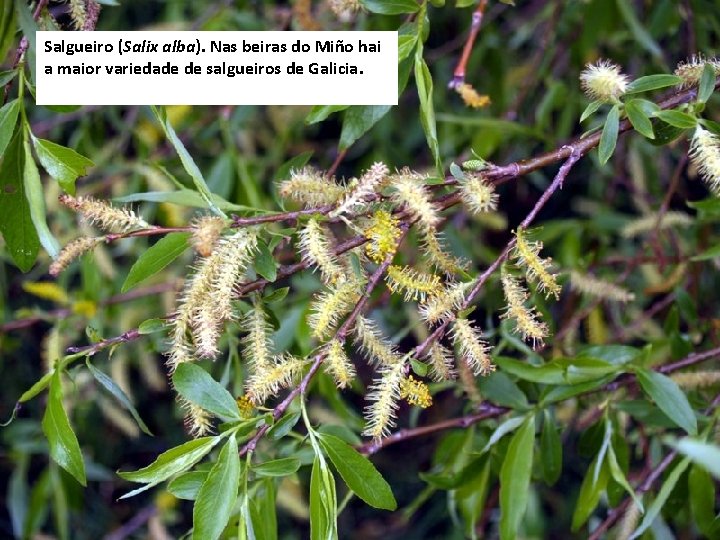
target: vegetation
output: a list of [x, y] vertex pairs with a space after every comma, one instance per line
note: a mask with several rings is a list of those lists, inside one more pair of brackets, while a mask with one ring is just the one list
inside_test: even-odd
[[[719, 61], [715, 59], [720, 13], [712, 0], [495, 2], [486, 0], [296, 0], [292, 2], [122, 2], [18, 0], [0, 4], [0, 83], [4, 88], [0, 120], [0, 371], [5, 389], [0, 400], [4, 507], [0, 515], [1, 536], [21, 538], [295, 538], [719, 538], [716, 489], [720, 476], [718, 286], [720, 195]], [[41, 107], [33, 104], [35, 29], [75, 31], [163, 28], [213, 30], [398, 29], [399, 106], [228, 107]]]

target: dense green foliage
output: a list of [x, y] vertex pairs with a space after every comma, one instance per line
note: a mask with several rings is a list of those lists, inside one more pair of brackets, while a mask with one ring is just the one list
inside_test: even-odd
[[[34, 104], [34, 29], [92, 30], [99, 5], [93, 0], [0, 2], [0, 191], [0, 416], [9, 423], [0, 430], [0, 538], [80, 538], [431, 538], [720, 538], [716, 491], [720, 468], [717, 421], [720, 398], [718, 287], [720, 200], [719, 11], [714, 0], [604, 1], [395, 0], [262, 2], [102, 2], [96, 29], [275, 30], [399, 30], [399, 106], [41, 107]], [[474, 42], [467, 40], [473, 13], [482, 15]], [[462, 80], [456, 68], [466, 42], [469, 55]]]

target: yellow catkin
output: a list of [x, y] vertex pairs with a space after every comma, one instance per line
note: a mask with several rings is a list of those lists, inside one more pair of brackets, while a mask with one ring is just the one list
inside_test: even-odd
[[330, 8], [336, 16], [341, 22], [350, 22], [356, 13], [362, 10], [362, 3], [358, 0], [329, 0]]
[[322, 27], [314, 17], [312, 13], [312, 0], [295, 0], [292, 5], [293, 14], [298, 26], [305, 31], [317, 31], [322, 30]]
[[436, 228], [440, 220], [438, 209], [431, 200], [431, 196], [424, 183], [425, 177], [413, 172], [408, 169], [404, 169], [397, 174], [391, 177], [391, 181], [393, 188], [392, 200], [396, 206], [404, 206], [418, 222], [421, 229], [432, 229]]
[[406, 400], [408, 404], [418, 406], [424, 409], [430, 407], [433, 401], [428, 386], [423, 382], [415, 378], [411, 375], [401, 381], [400, 388], [400, 398]]
[[321, 224], [315, 218], [311, 218], [304, 227], [300, 230], [299, 235], [300, 240], [299, 245], [304, 259], [310, 264], [320, 269], [322, 281], [327, 284], [332, 284], [344, 280], [345, 275], [345, 271], [338, 262], [337, 258], [332, 249], [332, 242], [329, 236], [329, 231], [324, 230]]
[[439, 294], [442, 290], [442, 284], [439, 276], [432, 274], [423, 273], [415, 270], [407, 266], [402, 267], [393, 265], [388, 267], [386, 278], [386, 282], [388, 286], [393, 293], [404, 293], [404, 297], [406, 301], [415, 301], [419, 300], [423, 302], [429, 297]]
[[216, 243], [219, 239], [222, 232], [227, 225], [224, 219], [216, 216], [202, 216], [192, 221], [192, 244], [196, 252], [205, 258], [211, 254]]
[[519, 227], [516, 233], [516, 243], [513, 253], [513, 257], [516, 261], [518, 266], [525, 269], [527, 281], [536, 284], [539, 292], [544, 292], [546, 297], [553, 296], [558, 300], [561, 289], [556, 280], [556, 275], [549, 272], [551, 259], [544, 259], [538, 255], [543, 246], [542, 242], [538, 241], [531, 242], [527, 239], [525, 230]]
[[714, 134], [698, 125], [691, 141], [691, 146], [689, 154], [692, 162], [697, 168], [698, 172], [714, 195], [720, 196], [720, 139]]
[[423, 245], [424, 251], [433, 265], [447, 275], [451, 276], [464, 271], [467, 266], [467, 262], [453, 256], [446, 252], [442, 242], [441, 235], [434, 229], [426, 229], [423, 234]]
[[209, 413], [200, 407], [181, 398], [181, 404], [185, 410], [185, 424], [191, 436], [196, 437], [200, 437], [212, 433], [213, 429], [211, 417]]
[[462, 202], [475, 215], [491, 212], [497, 209], [499, 197], [495, 191], [495, 187], [484, 180], [482, 176], [471, 176], [460, 183], [459, 190]]
[[73, 261], [94, 248], [103, 241], [103, 237], [82, 237], [74, 240], [65, 246], [60, 252], [56, 258], [51, 264], [49, 268], [50, 275], [57, 276], [69, 266]]
[[242, 418], [247, 419], [251, 418], [255, 412], [255, 407], [250, 398], [246, 395], [248, 394], [244, 394], [236, 398], [236, 402], [238, 406], [239, 411]]
[[394, 254], [397, 248], [398, 241], [403, 232], [399, 227], [399, 220], [393, 216], [390, 212], [381, 209], [375, 212], [364, 232], [365, 238], [369, 239], [365, 246], [365, 253], [371, 260], [377, 264], [381, 263], [388, 257]]
[[348, 357], [344, 349], [343, 343], [339, 339], [334, 339], [326, 346], [326, 358], [323, 364], [325, 371], [332, 376], [338, 388], [342, 389], [348, 386], [356, 376], [355, 369], [352, 363]]
[[356, 342], [369, 362], [384, 365], [394, 365], [401, 361], [401, 357], [397, 352], [394, 346], [383, 337], [375, 322], [360, 315], [356, 320], [355, 327]]
[[488, 375], [496, 369], [489, 355], [489, 346], [487, 342], [482, 339], [482, 335], [479, 329], [475, 328], [467, 319], [456, 319], [453, 323], [452, 335], [453, 343], [458, 349], [459, 354], [467, 363], [472, 370], [474, 375]]
[[716, 58], [706, 58], [702, 55], [693, 55], [689, 60], [679, 63], [674, 72], [675, 75], [683, 79], [681, 86], [686, 87], [694, 86], [698, 84], [700, 80], [706, 64], [709, 63], [713, 67], [716, 76], [720, 75], [720, 61]]
[[73, 23], [73, 27], [77, 30], [81, 30], [84, 26], [87, 17], [86, 8], [86, 0], [69, 0], [68, 2], [69, 8], [68, 12]]
[[353, 280], [349, 280], [340, 283], [333, 287], [319, 294], [311, 306], [311, 313], [308, 319], [308, 324], [314, 337], [318, 339], [325, 339], [335, 327], [341, 317], [347, 314], [354, 306], [359, 297], [359, 283]]
[[640, 515], [640, 509], [637, 504], [630, 504], [624, 514], [618, 526], [617, 532], [615, 536], [615, 540], [629, 540], [636, 529]]
[[252, 372], [264, 369], [272, 363], [272, 355], [273, 349], [270, 337], [272, 329], [267, 319], [267, 316], [260, 301], [256, 300], [251, 310], [247, 312], [243, 320], [242, 329], [247, 333], [242, 340], [243, 350], [243, 355], [246, 360]]
[[419, 311], [420, 315], [428, 324], [435, 324], [447, 318], [460, 308], [467, 292], [474, 282], [462, 282], [448, 284], [440, 293], [429, 298], [419, 306]]
[[451, 351], [439, 343], [435, 342], [431, 346], [427, 352], [426, 357], [430, 365], [430, 372], [431, 376], [435, 381], [454, 380], [457, 376], [454, 366], [454, 359]]
[[331, 178], [325, 176], [313, 168], [307, 167], [305, 168], [291, 171], [291, 178], [280, 183], [278, 190], [281, 197], [285, 199], [291, 199], [297, 202], [311, 207], [335, 204], [345, 195], [345, 187], [338, 184]]
[[607, 326], [604, 318], [602, 309], [600, 304], [590, 311], [586, 320], [586, 326], [588, 342], [593, 345], [599, 345], [607, 343], [608, 335]]
[[538, 315], [533, 308], [529, 308], [524, 304], [529, 295], [525, 289], [520, 285], [518, 281], [507, 273], [503, 273], [501, 280], [506, 301], [506, 310], [500, 317], [511, 320], [515, 323], [515, 331], [520, 333], [524, 340], [530, 341], [536, 346], [543, 343], [544, 338], [548, 336], [549, 331], [546, 324], [539, 320]]
[[375, 195], [386, 180], [389, 173], [389, 170], [385, 164], [381, 162], [376, 162], [365, 172], [338, 206], [338, 207], [328, 214], [331, 218], [343, 215], [350, 215], [355, 214], [367, 207], [367, 200], [370, 196]]
[[694, 223], [692, 216], [680, 211], [669, 211], [664, 213], [658, 224], [658, 213], [652, 213], [628, 222], [621, 230], [621, 235], [625, 238], [633, 238], [657, 229], [664, 230], [680, 227], [688, 227]]
[[399, 362], [393, 365], [384, 365], [378, 371], [378, 376], [371, 385], [367, 397], [369, 403], [364, 409], [366, 424], [363, 435], [378, 440], [390, 434], [391, 428], [395, 426], [395, 416], [398, 406], [401, 384], [405, 377], [405, 362]]
[[455, 86], [455, 91], [459, 94], [463, 101], [468, 107], [475, 108], [483, 108], [488, 106], [491, 102], [489, 96], [479, 94], [469, 83], [464, 83], [459, 85]]
[[635, 300], [634, 294], [619, 286], [587, 274], [583, 274], [576, 271], [570, 271], [570, 286], [572, 290], [586, 295], [601, 299], [625, 303]]
[[133, 230], [149, 228], [149, 224], [141, 218], [136, 215], [134, 211], [126, 207], [116, 208], [112, 206], [108, 202], [95, 199], [91, 197], [74, 197], [68, 194], [64, 194], [59, 197], [59, 201], [64, 205], [78, 213], [89, 222], [98, 227], [108, 232], [119, 233], [125, 233]]
[[298, 380], [304, 365], [304, 361], [291, 355], [285, 354], [274, 358], [272, 363], [262, 369], [258, 369], [254, 374], [250, 376], [247, 382], [246, 394], [248, 398], [253, 404], [258, 405], [264, 402], [270, 397], [276, 395], [281, 389], [290, 387]]

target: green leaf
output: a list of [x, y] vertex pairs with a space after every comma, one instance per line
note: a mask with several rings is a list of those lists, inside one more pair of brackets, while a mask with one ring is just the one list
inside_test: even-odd
[[274, 482], [270, 479], [264, 479], [258, 482], [261, 487], [250, 500], [250, 511], [252, 524], [256, 538], [263, 540], [277, 540], [277, 536], [278, 532], [277, 527], [276, 504]]
[[41, 244], [49, 255], [54, 258], [59, 254], [60, 248], [59, 242], [55, 238], [49, 229], [46, 220], [46, 213], [44, 195], [44, 189], [40, 177], [39, 172], [34, 160], [28, 138], [24, 137], [23, 147], [24, 149], [24, 160], [23, 177], [25, 190], [25, 194], [28, 204], [31, 219], [35, 227], [39, 240]]
[[420, 115], [421, 121], [428, 145], [432, 153], [438, 173], [442, 175], [442, 164], [437, 134], [435, 115], [433, 100], [433, 81], [428, 67], [425, 61], [422, 57], [422, 48], [418, 47], [415, 60], [414, 72], [420, 104]]
[[294, 473], [299, 469], [301, 462], [296, 458], [282, 458], [275, 460], [269, 461], [253, 466], [252, 470], [257, 476], [278, 477], [287, 476]]
[[165, 113], [165, 109], [159, 109], [153, 106], [151, 108], [156, 118], [161, 125], [166, 136], [177, 152], [186, 171], [191, 177], [196, 189], [207, 205], [210, 210], [223, 217], [227, 217], [225, 215], [215, 203], [212, 195], [200, 170], [180, 139], [177, 135]]
[[277, 277], [277, 263], [266, 243], [262, 241], [258, 243], [258, 249], [254, 263], [257, 273], [272, 283]]
[[290, 288], [288, 287], [281, 287], [272, 292], [263, 298], [266, 303], [276, 303], [282, 301], [286, 297], [289, 292]]
[[606, 101], [600, 100], [594, 100], [588, 104], [582, 113], [579, 122], [581, 123], [588, 118], [594, 114]]
[[279, 440], [289, 433], [297, 423], [300, 417], [300, 412], [294, 412], [292, 413], [288, 413], [272, 426], [268, 432], [268, 437], [273, 440]]
[[187, 500], [195, 500], [200, 489], [208, 477], [209, 471], [194, 471], [181, 474], [168, 483], [167, 490], [177, 498]]
[[552, 485], [556, 483], [559, 478], [562, 471], [562, 446], [559, 434], [553, 422], [550, 412], [546, 409], [544, 412], [543, 427], [540, 442], [541, 455], [542, 457], [541, 464], [543, 480], [548, 485]]
[[64, 191], [73, 195], [75, 194], [75, 182], [78, 177], [86, 175], [88, 167], [92, 167], [94, 164], [91, 160], [71, 149], [43, 139], [38, 139], [33, 136], [32, 139], [34, 147], [41, 164], [52, 177], [57, 180]]
[[147, 484], [141, 488], [132, 491], [124, 495], [120, 499], [132, 497], [166, 480], [172, 476], [190, 468], [211, 451], [213, 447], [222, 440], [223, 436], [205, 437], [192, 440], [171, 449], [159, 455], [153, 463], [137, 471], [117, 472], [118, 476], [128, 481]]
[[528, 400], [526, 396], [520, 388], [504, 373], [499, 371], [495, 371], [486, 377], [482, 377], [479, 381], [479, 386], [482, 393], [486, 398], [499, 405], [521, 410], [529, 408]]
[[311, 540], [334, 540], [338, 538], [337, 523], [337, 505], [335, 485], [334, 480], [324, 461], [317, 455], [313, 463], [310, 485], [310, 518]]
[[644, 92], [677, 85], [682, 83], [683, 79], [675, 75], [663, 74], [655, 74], [657, 75], [652, 75], [640, 77], [631, 82], [628, 86], [625, 94], [630, 94]]
[[339, 438], [332, 435], [320, 433], [319, 438], [322, 447], [349, 488], [360, 498], [372, 507], [388, 510], [396, 510], [397, 504], [390, 487], [371, 462], [365, 457]]
[[390, 105], [362, 105], [349, 107], [345, 112], [343, 118], [343, 124], [338, 148], [342, 151], [348, 148], [388, 113], [391, 107]]
[[671, 125], [665, 122], [659, 121], [654, 123], [654, 127], [655, 139], [651, 139], [650, 142], [653, 146], [661, 146], [666, 145], [676, 139], [685, 132], [685, 130]]
[[720, 447], [700, 440], [688, 438], [684, 438], [671, 445], [679, 452], [687, 456], [695, 463], [703, 467], [716, 478], [720, 480]]
[[280, 180], [284, 180], [290, 178], [290, 172], [293, 170], [299, 169], [305, 166], [309, 161], [313, 154], [313, 151], [306, 151], [290, 159], [282, 164], [275, 173], [275, 179]]
[[19, 269], [23, 272], [29, 271], [35, 262], [40, 245], [36, 230], [33, 224], [27, 199], [25, 193], [25, 187], [23, 179], [24, 171], [24, 158], [22, 133], [17, 131], [6, 151], [0, 165], [0, 220], [0, 230], [5, 241], [5, 249]]
[[564, 384], [565, 382], [563, 370], [559, 365], [551, 363], [545, 364], [541, 366], [535, 366], [516, 360], [506, 357], [496, 357], [496, 362], [503, 372], [516, 376], [524, 380], [538, 383], [549, 384]]
[[691, 468], [688, 477], [688, 487], [690, 507], [693, 519], [702, 533], [709, 537], [715, 518], [714, 503], [716, 499], [716, 492], [715, 485], [710, 475], [706, 469], [695, 464]]
[[516, 417], [508, 418], [499, 425], [494, 431], [486, 444], [479, 453], [481, 454], [487, 452], [502, 438], [509, 433], [515, 431], [527, 418], [523, 416], [518, 416]]
[[394, 15], [408, 13], [414, 13], [418, 11], [420, 7], [416, 0], [361, 0], [361, 3], [369, 12], [387, 15]]
[[[17, 69], [10, 70], [0, 71], [0, 86], [4, 86], [14, 79], [17, 75], [18, 72]], [[0, 13], [0, 25], [1, 23], [2, 17]], [[0, 52], [0, 57], [3, 57], [2, 52]], [[0, 32], [0, 35], [2, 35], [2, 32]], [[2, 153], [0, 150], [0, 156]]]
[[667, 476], [665, 481], [652, 503], [648, 508], [641, 523], [630, 538], [632, 540], [639, 537], [649, 528], [664, 506], [675, 486], [684, 472], [690, 464], [690, 458], [685, 458], [677, 464]]
[[409, 56], [409, 55], [415, 47], [417, 43], [417, 34], [413, 33], [408, 34], [400, 35], [398, 37], [398, 62], [400, 62]]
[[716, 77], [715, 69], [712, 63], [706, 62], [698, 85], [697, 102], [700, 103], [706, 103], [714, 91], [715, 87]]
[[350, 106], [347, 105], [314, 105], [305, 119], [305, 124], [311, 125], [323, 121], [333, 114], [345, 110]]
[[[4, 152], [12, 138], [21, 106], [19, 99], [14, 99], [3, 106], [0, 110], [0, 157], [2, 157]], [[1, 83], [0, 87], [4, 86]]]
[[525, 513], [528, 500], [532, 468], [535, 430], [534, 415], [530, 414], [515, 434], [509, 444], [500, 472], [500, 539], [516, 539], [522, 517]]
[[146, 335], [166, 330], [166, 323], [165, 319], [155, 318], [144, 320], [138, 327], [138, 333], [141, 335]]
[[198, 365], [186, 362], [179, 365], [173, 374], [172, 378], [175, 389], [182, 397], [225, 421], [237, 421], [242, 419], [236, 401], [225, 388], [212, 378], [210, 374]]
[[657, 372], [638, 366], [635, 370], [638, 380], [643, 390], [669, 418], [691, 435], [697, 434], [697, 419], [685, 395], [675, 382], [668, 377]]
[[188, 248], [188, 243], [191, 233], [183, 232], [177, 232], [173, 233], [169, 233], [141, 254], [130, 270], [121, 289], [123, 293], [129, 290], [146, 279], [156, 274], [165, 268]]
[[720, 244], [710, 248], [702, 252], [702, 253], [691, 258], [692, 261], [702, 261], [714, 259], [720, 257]]
[[647, 138], [654, 139], [655, 137], [653, 130], [651, 121], [642, 109], [636, 102], [636, 100], [631, 100], [625, 104], [625, 111], [630, 122], [637, 131]]
[[599, 159], [601, 164], [605, 164], [607, 162], [614, 152], [619, 131], [619, 105], [614, 105], [609, 112], [605, 121], [600, 140], [599, 147]]
[[240, 475], [240, 463], [238, 453], [238, 446], [235, 435], [231, 435], [219, 454], [218, 460], [212, 468], [206, 480], [198, 492], [193, 511], [193, 538], [200, 540], [215, 540], [219, 538], [230, 519], [237, 498]]
[[[605, 462], [598, 462], [603, 457], [598, 454], [586, 472], [584, 479], [581, 486], [572, 520], [572, 531], [577, 531], [588, 519], [596, 507], [600, 499], [602, 492], [605, 491], [609, 477], [609, 472]], [[600, 464], [599, 473], [595, 481], [595, 472]]]
[[655, 117], [672, 126], [681, 129], [685, 129], [694, 128], [697, 124], [697, 119], [693, 116], [677, 110], [662, 110], [655, 113]]
[[148, 435], [153, 435], [147, 426], [141, 418], [138, 412], [125, 393], [111, 378], [91, 364], [88, 357], [86, 360], [86, 365], [96, 380], [127, 410], [128, 410], [142, 431]]
[[[181, 189], [181, 190], [165, 192], [153, 192], [137, 193], [115, 198], [114, 201], [122, 203], [143, 201], [148, 202], [159, 202], [168, 203], [197, 208], [206, 208], [207, 205], [202, 197], [198, 192], [188, 189]], [[258, 209], [248, 206], [231, 203], [225, 200], [218, 195], [212, 194], [212, 198], [216, 206], [222, 210], [226, 211], [247, 212], [258, 212]]]
[[608, 447], [607, 451], [606, 458], [612, 478], [630, 495], [636, 505], [639, 509], [641, 513], [644, 513], [644, 508], [641, 501], [636, 494], [634, 490], [630, 485], [623, 471], [618, 462], [612, 442]]
[[86, 486], [86, 476], [82, 453], [76, 436], [72, 429], [62, 403], [62, 385], [59, 371], [55, 371], [50, 384], [50, 389], [47, 406], [42, 421], [42, 429], [47, 439], [50, 455], [55, 462], [68, 472], [82, 485]]
[[528, 127], [520, 123], [488, 117], [481, 117], [469, 115], [456, 115], [444, 113], [438, 113], [437, 118], [438, 122], [469, 126], [483, 128], [505, 135], [517, 135], [536, 138], [540, 140], [544, 139], [544, 135], [536, 129]]

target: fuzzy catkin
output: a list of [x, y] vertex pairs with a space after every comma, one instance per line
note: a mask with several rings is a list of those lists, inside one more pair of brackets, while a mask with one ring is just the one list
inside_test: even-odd
[[92, 224], [108, 232], [117, 233], [125, 233], [133, 230], [149, 228], [150, 226], [147, 222], [135, 214], [134, 210], [124, 207], [117, 208], [105, 201], [98, 200], [91, 197], [76, 197], [66, 194], [62, 194], [58, 200], [64, 205], [78, 213], [85, 219]]

